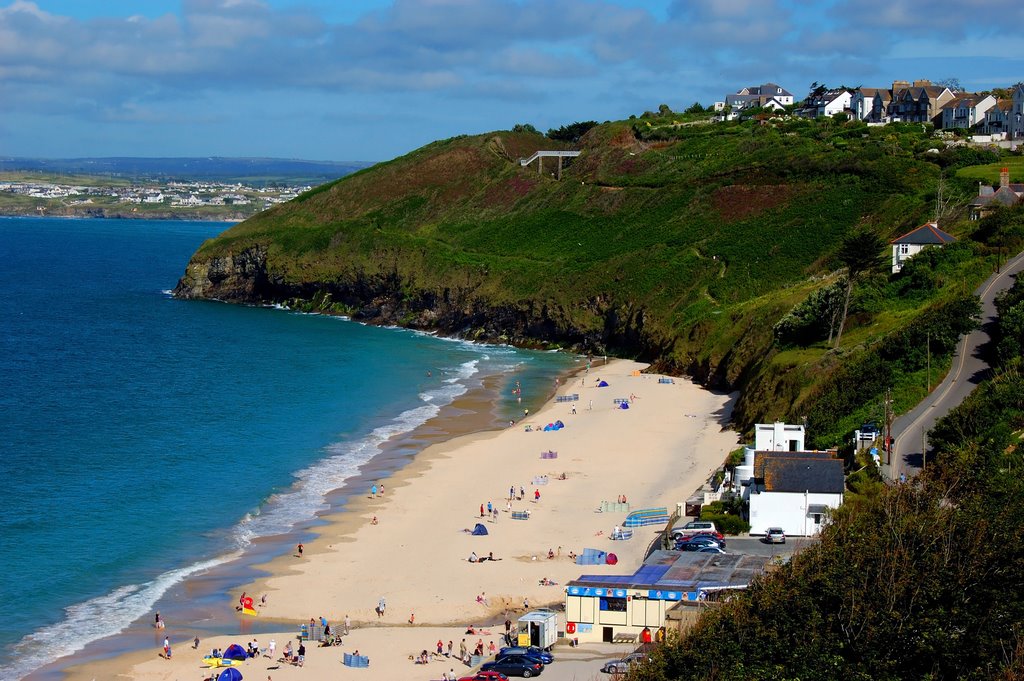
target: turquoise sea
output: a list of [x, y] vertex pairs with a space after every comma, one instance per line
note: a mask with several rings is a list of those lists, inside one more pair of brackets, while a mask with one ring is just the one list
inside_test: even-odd
[[[100, 640], [112, 651], [125, 629], [141, 629], [157, 609], [172, 610], [187, 580], [205, 577], [221, 597], [231, 587], [234, 571], [210, 580], [224, 564], [255, 550], [284, 552], [328, 505], [344, 502], [331, 492], [353, 479], [389, 438], [413, 431], [460, 395], [499, 378], [499, 414], [511, 415], [524, 406], [538, 404], [549, 392], [555, 378], [573, 365], [573, 357], [441, 339], [404, 330], [369, 327], [334, 317], [298, 314], [286, 310], [175, 300], [169, 294], [194, 249], [227, 226], [219, 223], [0, 218], [0, 289], [5, 307], [0, 347], [0, 680], [17, 679]], [[515, 405], [509, 385], [521, 380], [525, 405]]]

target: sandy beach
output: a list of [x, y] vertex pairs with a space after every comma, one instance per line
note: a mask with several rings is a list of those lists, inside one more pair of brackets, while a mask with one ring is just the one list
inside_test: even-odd
[[[241, 668], [247, 679], [327, 678], [312, 670], [370, 679], [439, 679], [450, 666], [463, 675], [469, 668], [447, 661], [416, 665], [409, 657], [452, 640], [457, 653], [463, 637], [471, 649], [478, 639], [498, 643], [506, 613], [564, 602], [563, 584], [585, 573], [629, 574], [637, 567], [660, 528], [640, 528], [629, 541], [612, 541], [609, 536], [625, 515], [597, 512], [600, 503], [625, 495], [633, 509], [684, 502], [736, 445], [736, 433], [721, 428], [729, 420], [729, 397], [704, 390], [683, 379], [661, 384], [654, 374], [633, 375], [643, 364], [616, 359], [562, 385], [557, 395], [579, 393], [579, 402], [551, 402], [507, 429], [456, 438], [428, 448], [409, 465], [383, 482], [385, 492], [374, 499], [369, 489], [343, 512], [330, 517], [316, 540], [304, 544], [303, 555], [285, 555], [264, 566], [270, 576], [243, 588], [258, 601], [267, 596], [258, 616], [283, 621], [280, 633], [256, 636], [261, 647], [274, 637], [279, 652], [301, 623], [324, 616], [335, 626], [349, 616], [354, 627], [341, 648], [309, 648], [303, 670], [268, 659], [250, 660]], [[169, 662], [155, 649], [73, 668], [67, 673], [70, 679], [205, 679], [200, 659], [211, 647], [252, 640], [242, 635], [205, 640], [193, 651], [191, 631], [168, 626], [175, 652]], [[577, 566], [568, 556], [589, 547], [616, 553], [617, 566]], [[350, 669], [340, 664], [342, 653], [357, 650], [371, 658], [370, 669]], [[559, 419], [566, 428], [545, 433], [538, 428]], [[485, 627], [491, 635], [466, 635], [468, 626]], [[468, 534], [477, 522], [488, 528], [486, 537]], [[513, 520], [509, 511], [529, 511], [529, 520]], [[629, 410], [616, 408], [615, 399], [632, 399]], [[469, 562], [472, 552], [494, 561]], [[382, 615], [375, 611], [381, 598], [387, 603]], [[543, 452], [557, 452], [557, 458], [540, 458]], [[241, 590], [224, 607], [234, 607]], [[488, 502], [498, 513], [487, 514]]]

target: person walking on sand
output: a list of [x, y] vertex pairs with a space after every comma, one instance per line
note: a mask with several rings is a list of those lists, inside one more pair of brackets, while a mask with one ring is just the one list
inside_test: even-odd
[[480, 517], [483, 518], [484, 516], [484, 504], [481, 504], [480, 507]]
[[379, 487], [379, 494], [382, 498], [384, 495], [384, 484], [380, 482]]
[[375, 483], [371, 488], [371, 498], [376, 498], [377, 496], [378, 491], [378, 487]]
[[537, 490], [535, 487], [534, 498], [535, 496], [535, 502], [539, 502], [540, 497], [540, 493], [538, 488]]
[[169, 637], [165, 637], [163, 644], [163, 652], [165, 659], [170, 660], [172, 655], [171, 647]]
[[572, 404], [571, 413], [572, 415], [576, 415], [577, 413], [576, 404], [574, 403]]
[[[298, 557], [302, 557], [303, 555], [304, 547], [302, 543], [299, 543], [297, 546]], [[244, 598], [244, 593], [243, 596]]]
[[349, 616], [347, 613], [344, 619], [344, 633], [347, 637], [350, 632], [351, 621]]
[[382, 618], [384, 615], [386, 607], [386, 602], [385, 597], [381, 596], [378, 602], [377, 609], [378, 618]]

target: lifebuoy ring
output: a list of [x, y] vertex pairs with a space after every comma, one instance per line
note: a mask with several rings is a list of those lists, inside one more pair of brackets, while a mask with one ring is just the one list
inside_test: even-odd
[[566, 625], [566, 632], [569, 634], [574, 634], [576, 631], [576, 624], [572, 622], [568, 622]]

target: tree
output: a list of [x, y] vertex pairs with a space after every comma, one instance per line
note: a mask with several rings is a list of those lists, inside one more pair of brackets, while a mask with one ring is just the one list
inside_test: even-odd
[[884, 261], [883, 249], [885, 245], [881, 238], [872, 231], [862, 228], [858, 228], [843, 239], [837, 256], [847, 269], [847, 282], [842, 314], [838, 331], [835, 340], [835, 347], [839, 347], [844, 329], [854, 285], [857, 279], [862, 275], [878, 269]]
[[564, 125], [557, 129], [549, 129], [547, 133], [547, 137], [553, 140], [566, 141], [566, 142], [575, 143], [587, 132], [594, 127], [598, 125], [596, 121], [587, 121], [583, 122], [575, 122], [568, 125]]
[[691, 106], [685, 109], [684, 113], [691, 114], [695, 114], [704, 113], [705, 109], [699, 101], [695, 101]]
[[666, 104], [661, 104], [658, 109], [659, 115], [664, 116], [669, 116], [673, 114], [673, 112], [670, 107]]
[[936, 85], [942, 86], [948, 88], [954, 92], [963, 92], [964, 88], [959, 78], [953, 77], [949, 77], [944, 79], [936, 81]]
[[513, 126], [512, 131], [518, 133], [522, 133], [524, 132], [529, 133], [540, 134], [538, 130], [531, 124], [527, 123], [523, 124], [520, 123]]

